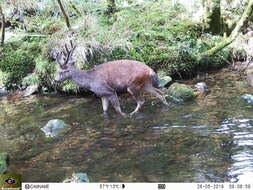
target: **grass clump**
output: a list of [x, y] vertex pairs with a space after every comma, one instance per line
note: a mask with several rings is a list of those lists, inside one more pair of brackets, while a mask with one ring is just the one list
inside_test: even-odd
[[34, 62], [32, 58], [28, 55], [26, 54], [22, 54], [14, 53], [14, 54], [2, 56], [0, 60], [0, 70], [5, 73], [8, 73], [8, 75], [7, 79], [5, 79], [4, 84], [7, 89], [15, 88], [19, 88], [20, 87], [22, 78], [23, 78], [29, 73], [33, 71], [34, 66]]

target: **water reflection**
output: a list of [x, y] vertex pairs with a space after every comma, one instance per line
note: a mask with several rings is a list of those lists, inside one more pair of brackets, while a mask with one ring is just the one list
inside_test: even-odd
[[246, 152], [239, 152], [236, 154], [232, 156], [232, 158], [235, 162], [230, 169], [230, 175], [236, 176], [236, 178], [231, 181], [233, 181], [243, 183], [251, 182], [251, 181], [253, 177], [253, 157], [252, 152], [244, 151]]
[[246, 119], [248, 118], [228, 118], [221, 125], [222, 129], [217, 131], [225, 133], [229, 133], [233, 132], [234, 135], [233, 140], [234, 138], [234, 143], [237, 145], [233, 153], [232, 157], [233, 163], [230, 169], [229, 174], [236, 177], [231, 181], [240, 182], [248, 182], [252, 179], [253, 175], [253, 130], [252, 132], [253, 124], [253, 120], [252, 118]]

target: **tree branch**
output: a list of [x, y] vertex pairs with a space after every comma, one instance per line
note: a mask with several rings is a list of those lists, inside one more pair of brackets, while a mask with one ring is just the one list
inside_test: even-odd
[[222, 42], [218, 43], [216, 46], [205, 52], [198, 55], [198, 59], [200, 59], [206, 56], [210, 56], [215, 54], [222, 49], [230, 44], [234, 41], [241, 30], [247, 23], [249, 21], [249, 17], [251, 16], [253, 8], [253, 0], [249, 0], [248, 5], [245, 10], [241, 18], [232, 32], [229, 37], [225, 38]]
[[69, 29], [71, 29], [70, 22], [69, 23], [69, 18], [62, 4], [61, 0], [57, 0], [58, 3], [60, 7], [61, 11], [63, 14], [66, 24]]

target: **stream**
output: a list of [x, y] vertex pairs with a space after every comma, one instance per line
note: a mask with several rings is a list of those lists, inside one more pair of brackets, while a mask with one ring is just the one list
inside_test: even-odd
[[[100, 99], [94, 97], [53, 95], [34, 95], [26, 98], [12, 95], [0, 97], [0, 152], [7, 152], [10, 156], [10, 164], [8, 168], [8, 173], [18, 173], [22, 174], [24, 182], [60, 182], [75, 173], [80, 172], [87, 173], [91, 182], [250, 182], [253, 177], [253, 105], [244, 101], [240, 96], [246, 93], [253, 93], [243, 76], [238, 73], [229, 71], [211, 74], [200, 80], [206, 82], [209, 88], [207, 95], [190, 102], [182, 103], [173, 102], [168, 97], [168, 101], [174, 103], [167, 109], [161, 102], [155, 98], [146, 95], [146, 101], [142, 108], [141, 112], [130, 118], [122, 118], [110, 107], [110, 120], [104, 120]], [[68, 125], [57, 137], [46, 137], [41, 128], [46, 125], [48, 121], [54, 119], [61, 119]], [[129, 113], [135, 108], [135, 101], [128, 95], [119, 97], [123, 110]], [[198, 79], [184, 82], [191, 85], [197, 84]]]

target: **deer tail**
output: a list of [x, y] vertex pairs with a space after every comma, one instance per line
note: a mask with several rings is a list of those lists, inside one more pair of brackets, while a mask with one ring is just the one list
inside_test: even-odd
[[159, 88], [159, 80], [158, 75], [154, 72], [152, 72], [151, 76], [151, 80], [153, 87], [158, 88]]

